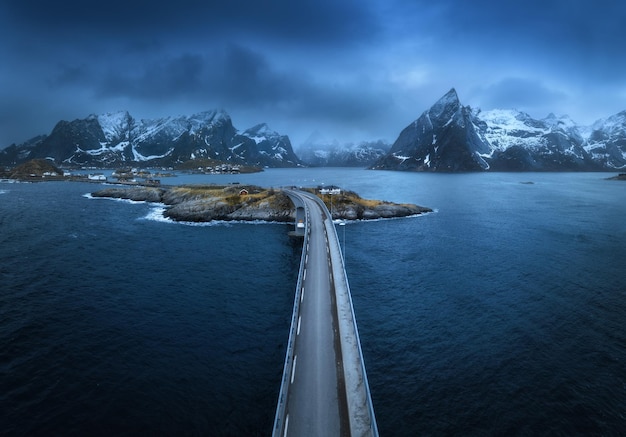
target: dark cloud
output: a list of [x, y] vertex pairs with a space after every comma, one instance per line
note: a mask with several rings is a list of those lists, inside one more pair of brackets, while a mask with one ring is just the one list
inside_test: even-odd
[[96, 97], [103, 99], [121, 97], [161, 101], [175, 97], [181, 97], [194, 94], [203, 89], [203, 75], [206, 69], [205, 59], [197, 55], [186, 54], [177, 57], [147, 64], [139, 68], [135, 66], [131, 68], [110, 68], [103, 76], [92, 81], [93, 91]]
[[[294, 69], [283, 71], [273, 67], [266, 56], [251, 49], [235, 45], [228, 46], [203, 55], [184, 55], [145, 66], [142, 70], [111, 70], [95, 86], [94, 92], [101, 98], [125, 97], [159, 101], [185, 100], [194, 102], [196, 107], [201, 104], [237, 108], [248, 106], [256, 108], [266, 108], [294, 117], [320, 117], [355, 120], [366, 118], [372, 111], [391, 101], [389, 95], [373, 88], [371, 84], [355, 83], [348, 87], [335, 85], [331, 82], [319, 81], [305, 72]], [[83, 76], [79, 67], [74, 75], [74, 69], [63, 70], [63, 77], [77, 77], [82, 84]]]
[[466, 54], [473, 54], [475, 62], [485, 62], [486, 58], [501, 61], [537, 64], [559, 70], [566, 67], [571, 69], [568, 75], [576, 77], [591, 73], [599, 80], [623, 80], [621, 72], [626, 66], [626, 56], [619, 56], [623, 51], [623, 43], [626, 39], [626, 3], [609, 0], [528, 0], [521, 2], [480, 0], [464, 3], [454, 0], [407, 2], [395, 1], [403, 11], [403, 16], [392, 24], [415, 36], [415, 28], [421, 29], [420, 36], [431, 40], [429, 54], [455, 58], [467, 62]]
[[532, 79], [514, 78], [506, 78], [494, 84], [484, 88], [477, 93], [484, 105], [494, 108], [505, 108], [509, 107], [518, 108], [527, 108], [542, 107], [552, 104], [555, 108], [567, 97], [564, 93], [550, 89], [540, 82]]
[[523, 2], [496, 2], [489, 0], [475, 0], [465, 7], [454, 1], [443, 0], [444, 8], [437, 24], [444, 20], [448, 26], [443, 27], [441, 33], [456, 36], [471, 36], [474, 40], [482, 43], [489, 42], [496, 45], [516, 41], [524, 46], [530, 45], [541, 52], [547, 45], [555, 48], [561, 45], [561, 49], [568, 50], [572, 46], [585, 52], [594, 47], [603, 46], [618, 47], [626, 35], [626, 28], [622, 25], [626, 17], [626, 4], [609, 0], [527, 0]]
[[[112, 0], [105, 2], [26, 0], [4, 0], [0, 6], [0, 24], [4, 36], [0, 49], [0, 147], [42, 133], [41, 126], [52, 126], [60, 119], [84, 118], [87, 114], [126, 109], [139, 117], [185, 114], [221, 107], [231, 113], [236, 124], [267, 122], [294, 138], [324, 127], [330, 132], [364, 132], [375, 138], [395, 139], [397, 133], [451, 87], [458, 89], [464, 104], [487, 109], [491, 107], [517, 108], [541, 116], [548, 112], [571, 113], [578, 104], [580, 118], [596, 115], [606, 116], [626, 108], [626, 57], [621, 46], [626, 39], [626, 3], [603, 0], [528, 0], [524, 2], [392, 0], [309, 0], [233, 1], [179, 0], [175, 2], [149, 2], [145, 0]], [[246, 114], [246, 121], [237, 122], [239, 114]]]
[[146, 0], [111, 0], [104, 2], [89, 2], [82, 0], [65, 0], [57, 3], [44, 0], [6, 0], [5, 5], [11, 19], [20, 27], [27, 27], [28, 31], [53, 32], [60, 38], [74, 37], [77, 32], [86, 32], [82, 37], [114, 38], [133, 36], [182, 34], [201, 38], [219, 35], [239, 33], [260, 35], [282, 39], [289, 38], [295, 41], [320, 43], [324, 41], [338, 43], [345, 40], [360, 39], [371, 34], [377, 26], [375, 18], [363, 2], [355, 0], [336, 1], [330, 0], [277, 0], [253, 2], [244, 0], [217, 1], [211, 0], [179, 0], [175, 2], [157, 2]]
[[[258, 52], [236, 45], [229, 45], [225, 47], [218, 47], [201, 54], [193, 53], [171, 56], [147, 63], [134, 65], [130, 68], [121, 68], [117, 65], [110, 65], [105, 72], [91, 71], [91, 80], [92, 92], [101, 99], [123, 97], [159, 101], [187, 99], [193, 101], [204, 101], [208, 104], [231, 104], [248, 103], [256, 106], [266, 101], [283, 99], [299, 86], [291, 77], [272, 68], [266, 58]], [[68, 85], [84, 85], [83, 80], [85, 76], [80, 68], [66, 68], [59, 74], [59, 81], [75, 77], [78, 82], [64, 81]]]
[[93, 74], [85, 64], [81, 64], [79, 65], [61, 65], [58, 67], [58, 71], [48, 82], [51, 87], [80, 86], [84, 86], [93, 80]]

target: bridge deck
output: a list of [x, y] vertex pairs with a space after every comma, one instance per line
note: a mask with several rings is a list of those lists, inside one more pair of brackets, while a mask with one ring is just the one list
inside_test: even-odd
[[[304, 192], [287, 191], [294, 202], [303, 205], [306, 211], [306, 227], [302, 262], [294, 306], [290, 339], [274, 430], [274, 436], [348, 436], [354, 434], [377, 435], [376, 427], [358, 341], [358, 334], [349, 330], [353, 326], [356, 330], [350, 302], [349, 310], [352, 326], [345, 327], [345, 315], [338, 314], [336, 281], [340, 289], [348, 289], [342, 262], [339, 270], [333, 263], [333, 258], [341, 257], [336, 233], [328, 212], [323, 204], [314, 196]], [[357, 387], [346, 387], [346, 367], [352, 372], [355, 365], [347, 366], [343, 359], [343, 345], [347, 342], [342, 336], [352, 336], [346, 344], [358, 346], [358, 367], [363, 370], [362, 375], [348, 374], [348, 382], [356, 380]], [[355, 414], [369, 418], [363, 434], [362, 417], [354, 418]], [[355, 393], [362, 391], [366, 391], [368, 405], [364, 405], [363, 396]], [[350, 358], [354, 362], [354, 351], [347, 351]]]

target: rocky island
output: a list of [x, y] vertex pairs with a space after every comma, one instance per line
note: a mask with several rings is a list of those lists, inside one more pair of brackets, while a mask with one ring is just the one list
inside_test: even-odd
[[614, 176], [607, 179], [611, 180], [619, 180], [626, 181], [626, 173], [621, 173], [616, 176]]
[[[290, 222], [295, 220], [295, 208], [287, 195], [278, 189], [236, 184], [237, 185], [194, 185], [163, 187], [136, 186], [130, 187], [111, 187], [91, 193], [93, 197], [118, 198], [167, 204], [164, 216], [176, 221], [199, 222], [208, 222], [214, 220], [221, 220]], [[403, 217], [432, 212], [432, 209], [412, 204], [399, 204], [390, 202], [364, 199], [354, 192], [342, 190], [332, 196], [332, 219], [362, 220]], [[322, 194], [316, 189], [305, 189], [320, 196], [330, 210], [330, 196]]]

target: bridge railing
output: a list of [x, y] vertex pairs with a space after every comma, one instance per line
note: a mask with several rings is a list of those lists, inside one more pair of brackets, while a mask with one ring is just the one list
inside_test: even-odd
[[[359, 337], [353, 305], [343, 258], [335, 227], [330, 213], [322, 201], [316, 195], [310, 195], [326, 213], [327, 218], [324, 223], [331, 256], [332, 272], [335, 283], [336, 300], [338, 319], [338, 324], [343, 360], [343, 369], [350, 424], [351, 435], [378, 437], [378, 431]], [[273, 430], [273, 436], [277, 437], [282, 436], [283, 431], [287, 425], [286, 409], [289, 383], [293, 369], [293, 359], [298, 317], [300, 312], [300, 307], [307, 246], [310, 235], [310, 212], [305, 203], [306, 218], [304, 242], [294, 302], [291, 325], [278, 403]], [[295, 204], [302, 201], [286, 192]]]
[[[344, 376], [346, 385], [351, 431], [352, 435], [366, 435], [377, 437], [378, 433], [377, 425], [360, 341], [352, 299], [343, 257], [336, 230], [332, 217], [322, 200], [315, 196], [315, 200], [326, 212], [327, 218], [324, 222], [331, 256], [333, 275], [335, 283], [337, 309], [344, 368]], [[367, 409], [368, 415], [362, 415], [363, 408]]]
[[303, 274], [305, 269], [306, 249], [310, 235], [309, 214], [308, 208], [304, 205], [306, 215], [304, 241], [299, 270], [298, 279], [296, 287], [293, 310], [285, 361], [275, 418], [273, 428], [273, 436], [277, 437], [281, 436], [284, 428], [286, 419], [285, 415], [286, 411], [289, 383], [293, 369], [293, 361], [298, 317], [300, 312], [300, 307], [302, 291]]

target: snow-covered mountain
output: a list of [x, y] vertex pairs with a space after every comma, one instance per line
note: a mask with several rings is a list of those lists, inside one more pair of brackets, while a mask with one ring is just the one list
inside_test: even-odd
[[584, 149], [591, 155], [592, 159], [606, 169], [622, 169], [626, 168], [626, 111], [621, 112], [606, 119], [599, 120], [586, 130], [585, 142]]
[[390, 145], [381, 140], [377, 141], [341, 144], [336, 140], [329, 141], [322, 136], [319, 132], [315, 132], [298, 148], [297, 153], [300, 158], [305, 164], [316, 167], [367, 167], [371, 165], [383, 156], [389, 151]]
[[300, 161], [294, 153], [289, 138], [273, 131], [264, 123], [240, 133], [233, 125], [230, 117], [225, 111], [208, 111], [188, 116], [169, 117], [152, 120], [133, 118], [127, 111], [97, 115], [91, 115], [85, 119], [70, 121], [60, 121], [49, 135], [39, 137], [21, 145], [14, 145], [0, 151], [0, 164], [12, 165], [36, 158], [53, 158], [56, 162], [68, 165], [107, 167], [133, 165], [156, 166], [171, 166], [195, 159], [208, 158], [236, 164], [276, 167], [288, 167], [300, 165]]
[[541, 120], [534, 119], [527, 114], [516, 110], [495, 110], [482, 112], [461, 104], [455, 89], [451, 90], [401, 132], [388, 154], [376, 162], [371, 168], [384, 169], [422, 171], [582, 171], [613, 170], [626, 168], [626, 111], [604, 120], [598, 120], [592, 127], [577, 126], [568, 116], [557, 117], [552, 114]]

